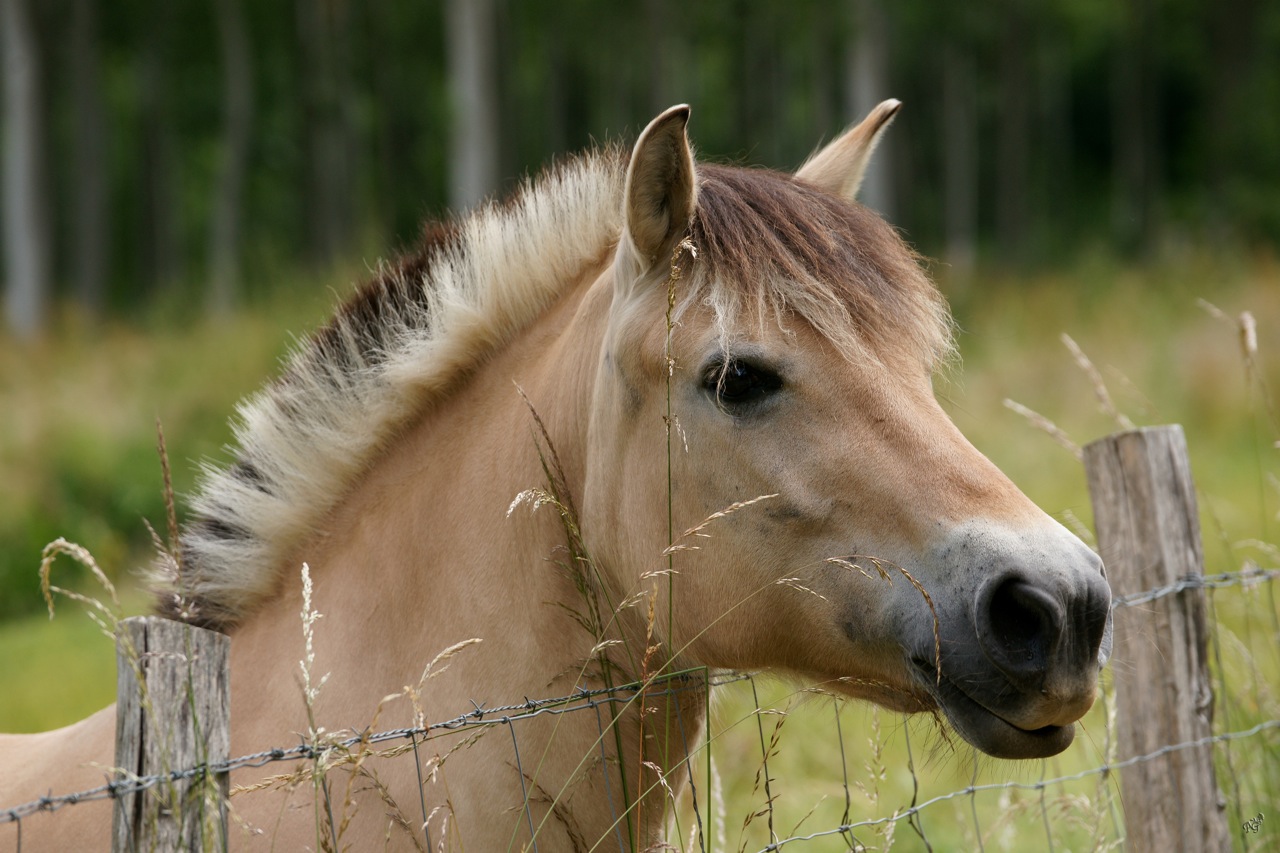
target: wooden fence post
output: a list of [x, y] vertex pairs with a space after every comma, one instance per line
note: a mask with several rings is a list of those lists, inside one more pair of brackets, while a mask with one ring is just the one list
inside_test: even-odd
[[[118, 685], [116, 763], [124, 779], [161, 774], [228, 760], [230, 747], [229, 638], [223, 634], [156, 617], [139, 617], [121, 621], [117, 638]], [[222, 850], [226, 848], [226, 803], [229, 792], [228, 773], [202, 774], [118, 797], [114, 806], [112, 853], [127, 851]]]
[[[1196, 500], [1183, 430], [1177, 425], [1130, 430], [1093, 442], [1084, 449], [1084, 459], [1094, 512], [1099, 547], [1115, 595], [1125, 595], [1171, 585], [1187, 577], [1203, 577], [1203, 556]], [[1116, 612], [1114, 635], [1113, 673], [1116, 695], [1119, 759], [1151, 753], [1166, 745], [1192, 741], [1212, 735], [1213, 696], [1208, 668], [1203, 589], [1192, 588]], [[1131, 851], [1230, 851], [1224, 802], [1216, 783], [1211, 745], [1174, 752], [1121, 770], [1127, 849]]]

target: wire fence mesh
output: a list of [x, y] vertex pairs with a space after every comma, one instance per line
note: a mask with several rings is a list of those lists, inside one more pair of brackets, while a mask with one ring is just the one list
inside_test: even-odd
[[[714, 687], [717, 707], [707, 733], [679, 732], [688, 757], [659, 781], [671, 790], [666, 844], [678, 850], [880, 849], [913, 850], [1115, 849], [1126, 844], [1124, 801], [1143, 792], [1120, 790], [1118, 771], [1135, 764], [1161, 762], [1182, 751], [1211, 748], [1237, 850], [1268, 849], [1267, 809], [1280, 800], [1280, 614], [1274, 591], [1280, 570], [1248, 565], [1236, 572], [1187, 579], [1113, 601], [1116, 617], [1167, 596], [1203, 590], [1207, 597], [1215, 694], [1215, 729], [1212, 736], [1168, 745], [1143, 755], [1117, 756], [1114, 728], [1118, 713], [1108, 678], [1104, 677], [1101, 701], [1084, 721], [1077, 745], [1054, 759], [1015, 763], [982, 757], [927, 718], [909, 721], [860, 703], [846, 702], [817, 689], [796, 690], [779, 681], [747, 673], [684, 673], [611, 689], [581, 689], [570, 695], [487, 707], [479, 705], [452, 718], [417, 727], [363, 732], [247, 754], [217, 765], [181, 768], [170, 773], [110, 780], [92, 789], [48, 796], [0, 810], [0, 824], [16, 823], [19, 851], [23, 820], [95, 800], [112, 799], [183, 779], [281, 762], [303, 762], [325, 767], [328, 756], [395, 743], [422, 768], [421, 748], [435, 738], [503, 727], [511, 737], [511, 767], [525, 780], [520, 728], [535, 718], [571, 714], [594, 715], [601, 735], [613, 724], [609, 708]], [[616, 828], [594, 849], [627, 849], [616, 797], [610, 793]], [[424, 804], [420, 832], [428, 849], [450, 849], [438, 831], [433, 845], [431, 823]], [[537, 833], [527, 790], [523, 809], [536, 849]], [[1125, 666], [1121, 649], [1111, 667]]]

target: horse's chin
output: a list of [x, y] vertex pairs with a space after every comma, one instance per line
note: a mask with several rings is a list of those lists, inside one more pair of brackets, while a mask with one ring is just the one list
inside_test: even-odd
[[996, 758], [1017, 759], [1045, 758], [1061, 753], [1073, 742], [1075, 731], [1074, 724], [1050, 725], [1035, 729], [1023, 729], [1011, 723], [985, 707], [958, 687], [943, 673], [940, 679], [933, 666], [917, 662], [917, 669], [924, 675], [927, 688], [954, 729], [964, 740], [983, 752]]

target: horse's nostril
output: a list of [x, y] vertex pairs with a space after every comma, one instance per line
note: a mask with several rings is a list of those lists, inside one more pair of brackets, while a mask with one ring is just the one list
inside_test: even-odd
[[1024, 582], [1012, 581], [1000, 585], [992, 597], [990, 614], [993, 627], [1001, 640], [1010, 647], [1029, 647], [1040, 642], [1051, 625], [1050, 605], [1043, 601], [1037, 590]]
[[994, 586], [978, 614], [978, 634], [983, 651], [990, 660], [1014, 682], [1025, 687], [1035, 686], [1043, 679], [1062, 631], [1063, 614], [1062, 607], [1050, 593], [1018, 578], [1009, 578]]

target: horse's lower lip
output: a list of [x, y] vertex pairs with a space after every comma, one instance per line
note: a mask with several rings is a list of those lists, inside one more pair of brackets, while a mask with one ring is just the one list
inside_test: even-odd
[[943, 673], [940, 680], [934, 663], [915, 660], [916, 668], [924, 677], [924, 685], [937, 702], [956, 731], [969, 743], [993, 757], [1019, 759], [1042, 758], [1058, 754], [1066, 749], [1074, 739], [1074, 725], [1061, 726], [1051, 725], [1032, 730], [1023, 729], [1009, 722], [967, 694]]

